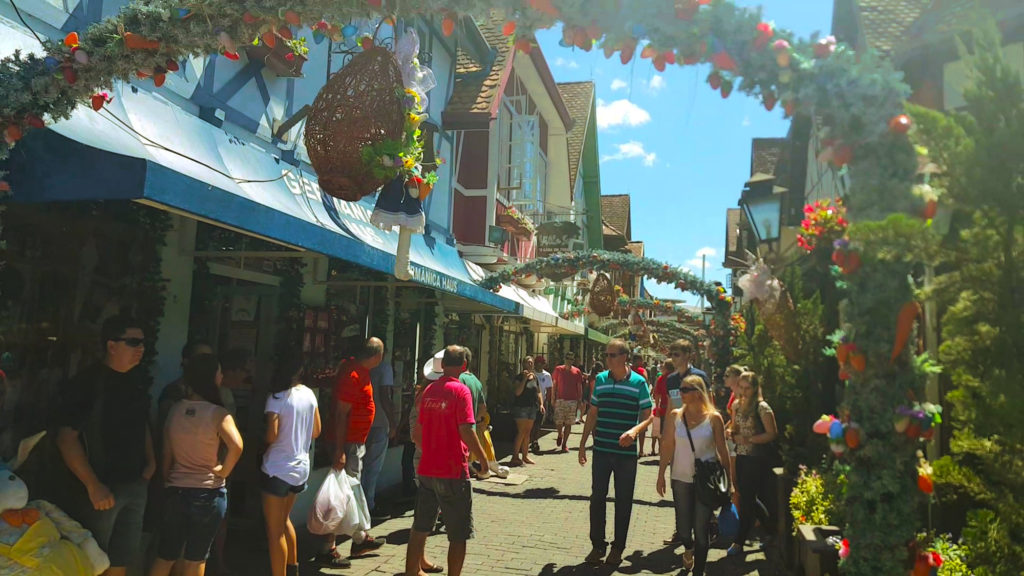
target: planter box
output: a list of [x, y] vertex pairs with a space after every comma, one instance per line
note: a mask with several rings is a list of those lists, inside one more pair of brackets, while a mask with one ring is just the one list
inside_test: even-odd
[[827, 537], [841, 535], [841, 529], [833, 526], [799, 525], [795, 544], [797, 548], [795, 556], [798, 562], [798, 574], [805, 576], [838, 576], [838, 550], [826, 542]]
[[251, 61], [261, 61], [279, 77], [302, 77], [302, 68], [308, 57], [299, 54], [295, 54], [288, 45], [286, 39], [275, 32], [276, 41], [273, 48], [269, 47], [261, 38], [259, 45], [250, 45], [246, 47], [247, 58]]

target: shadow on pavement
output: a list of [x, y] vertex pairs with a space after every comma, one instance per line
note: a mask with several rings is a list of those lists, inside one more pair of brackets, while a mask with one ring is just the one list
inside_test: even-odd
[[[561, 494], [557, 488], [530, 488], [518, 493], [513, 493], [490, 490], [474, 485], [473, 490], [476, 493], [492, 496], [517, 499], [556, 500], [590, 501], [590, 497], [585, 495], [571, 494]], [[672, 502], [667, 500], [652, 502], [638, 499], [634, 499], [634, 505], [642, 505], [658, 507], [673, 507]], [[605, 501], [610, 502], [614, 502], [614, 498], [610, 497]]]

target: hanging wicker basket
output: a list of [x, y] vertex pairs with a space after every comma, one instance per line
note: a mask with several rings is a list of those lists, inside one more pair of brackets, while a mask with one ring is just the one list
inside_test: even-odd
[[616, 302], [614, 286], [608, 275], [604, 273], [599, 273], [591, 286], [589, 298], [589, 309], [602, 318], [610, 315]]
[[396, 59], [390, 51], [377, 47], [357, 54], [346, 66], [332, 76], [316, 97], [305, 128], [305, 145], [323, 191], [332, 196], [352, 202], [372, 193], [395, 177], [397, 169], [386, 175], [363, 162], [363, 148], [389, 140], [401, 141], [403, 135], [405, 112], [403, 102], [403, 81]]

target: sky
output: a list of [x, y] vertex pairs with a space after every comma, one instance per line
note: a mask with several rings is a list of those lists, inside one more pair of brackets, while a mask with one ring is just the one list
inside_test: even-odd
[[[751, 138], [785, 136], [789, 125], [779, 106], [768, 113], [758, 100], [736, 92], [724, 100], [704, 82], [710, 66], [668, 66], [662, 74], [655, 70], [650, 60], [640, 60], [639, 53], [630, 64], [623, 66], [616, 55], [606, 61], [600, 48], [587, 52], [559, 46], [560, 28], [537, 32], [539, 43], [557, 82], [594, 80], [598, 99], [597, 117], [602, 194], [631, 194], [632, 237], [645, 243], [646, 256], [701, 274], [702, 256], [706, 256], [706, 279], [725, 282], [723, 263], [726, 209], [736, 207], [743, 185], [750, 175]], [[831, 25], [832, 2], [827, 0], [735, 0], [736, 4], [747, 7], [762, 6], [763, 19], [806, 38], [816, 31], [827, 34]], [[681, 298], [695, 304], [695, 297], [649, 280], [644, 285], [657, 298]]]

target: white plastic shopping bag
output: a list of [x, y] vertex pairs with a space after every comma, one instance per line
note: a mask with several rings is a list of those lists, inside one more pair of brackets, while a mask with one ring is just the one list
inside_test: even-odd
[[344, 516], [354, 507], [355, 499], [350, 486], [347, 480], [348, 476], [345, 472], [331, 469], [328, 473], [318, 491], [307, 521], [307, 528], [311, 533], [320, 535], [339, 534]]
[[341, 473], [341, 478], [338, 482], [347, 484], [346, 492], [350, 495], [348, 505], [345, 510], [339, 526], [335, 534], [352, 535], [359, 531], [368, 531], [371, 527], [371, 519], [366, 499], [359, 480], [345, 473]]

